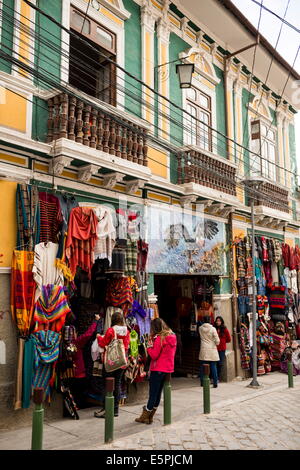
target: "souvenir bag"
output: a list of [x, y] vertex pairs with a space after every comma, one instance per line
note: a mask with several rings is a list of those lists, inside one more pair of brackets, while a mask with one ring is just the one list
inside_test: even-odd
[[106, 372], [112, 372], [121, 368], [122, 367], [127, 366], [127, 361], [125, 349], [124, 344], [122, 339], [117, 339], [117, 335], [115, 331], [115, 337], [107, 347], [104, 356], [104, 364]]

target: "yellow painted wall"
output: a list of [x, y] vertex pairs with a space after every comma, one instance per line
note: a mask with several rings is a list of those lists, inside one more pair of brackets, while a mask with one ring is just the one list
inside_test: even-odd
[[8, 89], [4, 89], [5, 98], [0, 102], [0, 125], [14, 129], [26, 133], [26, 121], [27, 103], [26, 99], [14, 93]]
[[0, 254], [5, 255], [0, 258], [0, 267], [11, 267], [12, 252], [16, 245], [16, 233], [17, 229], [16, 214], [16, 191], [17, 183], [11, 182], [0, 181], [0, 218], [1, 222], [0, 229]]
[[148, 166], [151, 170], [153, 174], [164, 178], [167, 179], [168, 175], [168, 156], [164, 153], [156, 149], [149, 147], [148, 152]]

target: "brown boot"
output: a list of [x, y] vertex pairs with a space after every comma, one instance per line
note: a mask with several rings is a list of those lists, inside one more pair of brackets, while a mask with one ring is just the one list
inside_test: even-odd
[[149, 418], [149, 424], [152, 424], [153, 420], [153, 417], [157, 410], [157, 408], [153, 408], [150, 413]]
[[144, 405], [142, 413], [140, 417], [135, 419], [136, 422], [147, 424], [151, 424], [149, 422], [149, 417], [151, 413], [151, 411], [149, 411], [146, 409], [146, 405], [145, 407]]

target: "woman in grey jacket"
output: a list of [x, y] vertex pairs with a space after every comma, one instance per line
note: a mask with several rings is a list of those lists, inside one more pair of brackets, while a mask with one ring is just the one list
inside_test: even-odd
[[199, 356], [200, 364], [200, 377], [201, 387], [203, 384], [203, 364], [209, 364], [213, 380], [213, 385], [215, 389], [218, 385], [217, 364], [219, 360], [219, 356], [218, 352], [217, 347], [220, 341], [216, 328], [211, 325], [211, 320], [209, 316], [204, 317], [204, 323], [199, 327], [200, 341], [200, 352]]

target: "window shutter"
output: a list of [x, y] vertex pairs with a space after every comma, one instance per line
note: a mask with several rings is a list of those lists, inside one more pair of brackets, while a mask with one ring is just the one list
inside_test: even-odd
[[254, 140], [259, 140], [261, 137], [261, 129], [260, 120], [253, 120], [255, 121], [251, 121], [251, 139]]

